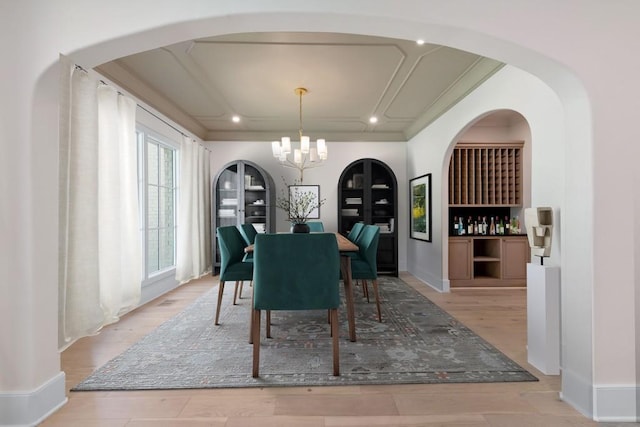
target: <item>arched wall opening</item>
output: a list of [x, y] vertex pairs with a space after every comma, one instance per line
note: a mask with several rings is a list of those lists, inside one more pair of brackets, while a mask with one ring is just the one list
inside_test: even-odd
[[[102, 25], [108, 18], [118, 19], [118, 10], [107, 5], [99, 17], [89, 9], [79, 13], [94, 21], [68, 31], [84, 35], [77, 41], [66, 40], [58, 49], [82, 66], [90, 68], [118, 57], [194, 38], [247, 31], [328, 31], [410, 39], [421, 37], [428, 41], [470, 51], [515, 65], [544, 80], [546, 89], [561, 98], [553, 108], [560, 112], [557, 125], [566, 126], [566, 134], [558, 141], [555, 134], [553, 140], [568, 150], [580, 144], [581, 164], [590, 163], [591, 147], [582, 145], [582, 141], [591, 141], [590, 132], [584, 130], [585, 123], [590, 123], [589, 107], [583, 88], [571, 73], [553, 61], [522, 45], [513, 44], [507, 37], [490, 36], [476, 29], [460, 27], [455, 22], [456, 15], [438, 22], [429, 21], [427, 12], [421, 20], [409, 11], [396, 13], [391, 6], [379, 8], [372, 12], [365, 12], [347, 7], [338, 11], [283, 11], [263, 5], [243, 4], [221, 11], [212, 6], [187, 11], [165, 10], [150, 11], [134, 23], [110, 27]], [[564, 395], [584, 412], [590, 412], [591, 399], [585, 386], [591, 387], [591, 324], [592, 312], [576, 308], [591, 305], [592, 277], [581, 271], [581, 259], [591, 259], [590, 245], [582, 244], [591, 237], [590, 232], [585, 236], [582, 230], [591, 230], [591, 217], [562, 228], [565, 243], [572, 236], [582, 235], [572, 246], [564, 245], [565, 253], [571, 253], [568, 263], [563, 260], [563, 282], [577, 284], [567, 291], [569, 298], [563, 298], [563, 310], [575, 316], [563, 324], [572, 332], [572, 341], [565, 352], [565, 372], [576, 377], [577, 386], [566, 389]], [[50, 184], [32, 192], [44, 196], [42, 208], [53, 211], [57, 210], [56, 182], [58, 169], [45, 160], [56, 151], [51, 148], [52, 130], [56, 128], [57, 112], [57, 84], [55, 63], [51, 62], [44, 67], [33, 93], [29, 139], [35, 152], [42, 149], [42, 155], [31, 161], [33, 167], [43, 166], [40, 172]], [[56, 278], [56, 268], [57, 240], [55, 232], [47, 231], [40, 252], [46, 256], [43, 268], [46, 274]], [[558, 204], [565, 208], [565, 216], [584, 211], [584, 205], [590, 205], [590, 200], [565, 199]], [[48, 308], [38, 323], [53, 325], [56, 319], [55, 310]], [[563, 165], [564, 174], [571, 176], [584, 175], [579, 165], [567, 168]], [[40, 329], [39, 334], [56, 337], [55, 326]], [[55, 300], [57, 289], [47, 289], [42, 299]], [[408, 165], [410, 175], [432, 165]], [[570, 104], [574, 107], [569, 115], [564, 114], [564, 105]], [[441, 245], [437, 268], [442, 278]], [[409, 145], [415, 147], [422, 143], [421, 138], [414, 138]], [[470, 123], [469, 114], [461, 114], [460, 121]], [[43, 229], [56, 224], [51, 220], [37, 228]], [[448, 131], [447, 144], [456, 139]], [[436, 128], [450, 124], [444, 120]], [[583, 184], [589, 188], [590, 178]], [[584, 297], [573, 298], [578, 293]]]
[[[484, 144], [523, 142], [521, 165], [521, 206], [510, 207], [510, 217], [517, 217], [520, 221], [521, 230], [524, 234], [524, 220], [523, 209], [531, 206], [531, 146], [533, 142], [531, 138], [531, 130], [527, 119], [517, 111], [508, 109], [489, 110], [481, 114], [468, 123], [457, 133], [444, 154], [442, 172], [443, 189], [450, 185], [450, 163], [456, 144], [460, 142]], [[442, 238], [442, 269], [445, 284], [449, 278], [449, 251], [450, 215], [448, 211], [451, 201], [449, 197], [450, 191], [443, 191]], [[554, 258], [559, 265], [559, 252]], [[561, 236], [555, 236], [558, 240]]]
[[[526, 118], [524, 134], [530, 134], [531, 184], [531, 206], [552, 206], [555, 213], [565, 212], [568, 208], [564, 186], [567, 169], [565, 155], [558, 147], [565, 143], [567, 125], [563, 118], [563, 106], [556, 94], [544, 83], [530, 74], [511, 66], [506, 66], [429, 127], [421, 132], [409, 143], [408, 162], [408, 176], [418, 176], [430, 172], [439, 178], [440, 185], [435, 184], [433, 190], [433, 224], [440, 224], [433, 230], [434, 244], [424, 244], [411, 241], [406, 251], [414, 257], [410, 261], [410, 272], [436, 288], [445, 291], [449, 290], [448, 269], [448, 192], [448, 175], [449, 161], [455, 144], [478, 119], [498, 110], [514, 110]], [[565, 243], [568, 235], [561, 230], [554, 230], [554, 264], [563, 265], [564, 253], [560, 256], [560, 246]], [[565, 298], [576, 298], [575, 292], [580, 294], [579, 298], [587, 299], [580, 286], [566, 286], [562, 311], [564, 319], [573, 304]], [[589, 344], [591, 339], [590, 326], [580, 324], [579, 328]], [[580, 367], [591, 376], [591, 364], [583, 358], [574, 363], [586, 362]], [[575, 361], [567, 361], [568, 353], [564, 351], [564, 368]], [[562, 339], [566, 339], [566, 331]]]

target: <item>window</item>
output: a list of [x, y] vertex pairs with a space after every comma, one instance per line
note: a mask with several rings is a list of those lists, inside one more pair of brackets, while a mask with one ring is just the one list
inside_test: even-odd
[[177, 158], [177, 150], [175, 146], [158, 135], [140, 126], [137, 130], [139, 161], [139, 188], [141, 212], [141, 236], [143, 240], [143, 255], [144, 269], [143, 285], [153, 281], [166, 272], [172, 272], [175, 267], [176, 242]]

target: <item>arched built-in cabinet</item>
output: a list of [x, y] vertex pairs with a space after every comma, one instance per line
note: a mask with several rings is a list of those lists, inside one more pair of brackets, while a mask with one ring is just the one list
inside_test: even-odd
[[523, 181], [522, 174], [523, 142], [506, 143], [458, 143], [451, 156], [449, 170], [449, 278], [451, 287], [473, 287], [526, 286], [526, 265], [530, 259], [530, 252], [523, 224], [517, 225], [519, 221], [517, 214], [523, 208]]
[[260, 233], [275, 232], [275, 186], [272, 178], [266, 171], [256, 164], [245, 160], [237, 160], [224, 166], [216, 176], [213, 182], [212, 189], [212, 254], [214, 269], [214, 275], [220, 264], [220, 259], [216, 233], [216, 228], [222, 226], [236, 226], [246, 223], [252, 223]]
[[343, 170], [338, 183], [338, 229], [342, 234], [347, 235], [355, 223], [360, 222], [377, 225], [381, 228], [377, 256], [377, 263], [378, 273], [398, 276], [398, 244], [397, 221], [398, 217], [397, 188], [397, 180], [391, 168], [382, 161], [367, 158], [354, 161]]

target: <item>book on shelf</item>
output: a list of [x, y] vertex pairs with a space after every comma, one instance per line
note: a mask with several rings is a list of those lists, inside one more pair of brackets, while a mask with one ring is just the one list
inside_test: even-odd
[[358, 216], [358, 209], [353, 209], [343, 208], [342, 211], [341, 210], [343, 216]]
[[392, 233], [391, 227], [389, 223], [375, 223], [374, 225], [378, 226], [380, 229], [380, 233], [383, 234], [387, 234]]
[[218, 216], [221, 217], [235, 217], [235, 209], [219, 209], [218, 212]]

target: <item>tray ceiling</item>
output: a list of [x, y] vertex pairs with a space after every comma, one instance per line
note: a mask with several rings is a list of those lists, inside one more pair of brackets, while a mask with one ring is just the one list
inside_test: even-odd
[[[140, 53], [112, 61], [96, 68], [99, 72], [204, 140], [244, 140], [269, 141], [285, 136], [296, 138], [299, 125], [299, 100], [293, 89], [306, 87], [309, 93], [303, 97], [303, 125], [305, 133], [313, 139], [322, 137], [330, 141], [406, 141], [458, 102], [501, 67], [502, 63], [467, 52], [432, 44], [418, 44], [414, 41], [331, 33], [247, 33], [193, 40]], [[241, 118], [239, 124], [231, 121], [234, 114]], [[376, 124], [368, 123], [371, 116], [379, 118]]]

